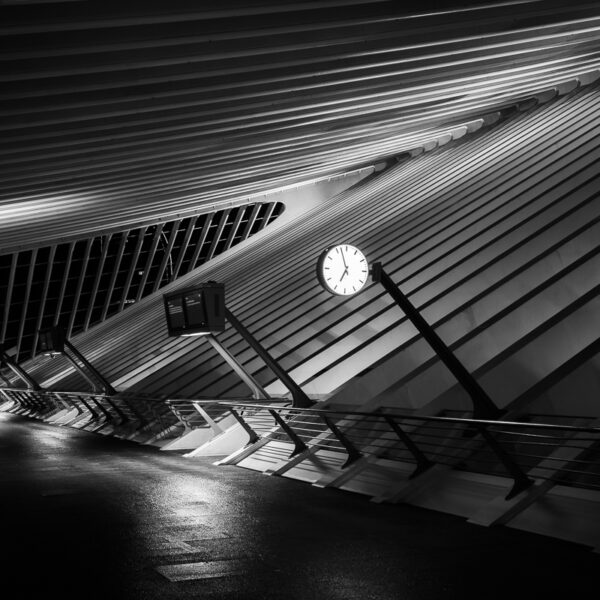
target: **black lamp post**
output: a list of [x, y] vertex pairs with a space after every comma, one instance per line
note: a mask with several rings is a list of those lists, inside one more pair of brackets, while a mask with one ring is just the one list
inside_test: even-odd
[[[10, 356], [5, 352], [3, 347], [0, 345], [0, 366], [5, 366], [11, 370], [17, 377], [23, 381], [28, 388], [37, 391], [42, 390], [41, 386], [36, 382], [34, 378], [30, 375]], [[7, 383], [9, 383], [6, 378], [2, 377]]]
[[99, 386], [106, 395], [114, 395], [116, 392], [109, 383], [98, 371], [77, 349], [66, 337], [62, 329], [56, 326], [39, 331], [38, 345], [41, 354], [53, 356], [59, 354], [64, 355], [73, 365], [76, 369], [90, 384], [95, 393]]

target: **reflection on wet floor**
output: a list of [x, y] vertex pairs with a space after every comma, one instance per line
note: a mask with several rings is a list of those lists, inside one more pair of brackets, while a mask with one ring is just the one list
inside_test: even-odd
[[337, 490], [317, 489], [302, 483], [264, 475], [234, 467], [214, 467], [211, 459], [189, 459], [91, 433], [52, 426], [10, 415], [0, 415], [0, 504], [3, 538], [3, 586], [15, 585], [20, 597], [143, 599], [198, 598], [241, 599], [386, 599], [505, 598], [519, 591], [539, 598], [582, 597], [587, 585], [595, 584], [595, 573], [600, 564], [598, 555], [572, 544], [502, 528], [483, 529], [461, 519], [412, 507], [371, 504], [366, 498]]

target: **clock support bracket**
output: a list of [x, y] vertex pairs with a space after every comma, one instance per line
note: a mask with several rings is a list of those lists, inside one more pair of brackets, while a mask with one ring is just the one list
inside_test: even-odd
[[380, 283], [395, 301], [419, 332], [429, 344], [440, 359], [457, 379], [460, 384], [470, 397], [473, 404], [473, 416], [477, 419], [497, 419], [502, 412], [496, 405], [475, 379], [422, 316], [394, 282], [384, 269], [382, 263], [378, 262], [371, 265], [371, 275], [374, 282]]

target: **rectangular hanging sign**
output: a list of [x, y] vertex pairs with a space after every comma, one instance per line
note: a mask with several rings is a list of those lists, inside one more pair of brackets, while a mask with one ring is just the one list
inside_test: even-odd
[[208, 282], [191, 288], [163, 295], [168, 331], [170, 336], [183, 336], [204, 335], [221, 332], [225, 329], [225, 292], [223, 283]]

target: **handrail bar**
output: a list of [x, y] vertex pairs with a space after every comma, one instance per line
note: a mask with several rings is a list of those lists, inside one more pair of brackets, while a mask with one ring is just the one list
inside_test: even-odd
[[[376, 418], [390, 416], [389, 417], [418, 422], [433, 422], [463, 424], [477, 426], [507, 426], [515, 428], [554, 431], [564, 431], [574, 433], [589, 433], [600, 434], [600, 427], [585, 427], [581, 426], [497, 420], [405, 414], [396, 412], [385, 412], [381, 411], [373, 412], [325, 408], [294, 408], [290, 406], [284, 407], [286, 411], [298, 414], [312, 413], [316, 416], [326, 414], [336, 414], [346, 417], [355, 416]], [[267, 409], [272, 408], [272, 404], [291, 402], [291, 400], [284, 398], [273, 398], [273, 402], [265, 404], [263, 400], [252, 401], [246, 397], [243, 402], [206, 397], [192, 398], [166, 398], [162, 399], [141, 395], [135, 395], [124, 396], [122, 400], [137, 399], [166, 403], [174, 401], [199, 402], [207, 402], [227, 407], [232, 406]], [[42, 389], [36, 393], [43, 395], [47, 394], [70, 395], [89, 397], [109, 396], [103, 393], [72, 391], [63, 391]], [[2, 386], [2, 390], [19, 393], [28, 393], [32, 391], [24, 388], [11, 388]]]
[[[137, 394], [126, 391], [118, 391], [113, 395], [102, 392], [79, 391], [75, 390], [68, 391], [51, 389], [42, 389], [36, 391], [41, 394], [51, 394], [80, 395], [92, 397], [103, 396], [111, 397], [116, 396], [120, 397], [124, 400], [129, 399], [135, 399], [164, 402], [170, 401], [201, 402], [212, 402], [216, 403], [227, 402], [236, 402], [253, 403], [254, 399], [244, 396], [237, 398], [231, 398], [225, 399], [212, 396], [200, 396], [193, 398], [171, 398], [159, 397], [143, 394]], [[13, 392], [24, 392], [28, 393], [34, 391], [27, 388], [0, 386], [1, 390]], [[269, 399], [268, 402], [277, 403], [292, 403], [291, 399], [284, 397], [277, 396]], [[256, 399], [257, 402], [265, 402], [265, 399]]]
[[[39, 390], [35, 392], [42, 395], [46, 394], [50, 394], [69, 395], [67, 396], [73, 395], [91, 397], [97, 397], [101, 396], [105, 397], [112, 398], [117, 395], [111, 395], [106, 393], [102, 391], [97, 392], [81, 391], [71, 390], [73, 391], [66, 391], [46, 389]], [[15, 388], [1, 387], [0, 385], [0, 389], [7, 391], [14, 392], [29, 392], [34, 391], [24, 388]]]
[[[73, 390], [69, 391], [49, 389], [40, 389], [35, 392], [42, 395], [47, 394], [54, 394], [70, 396], [74, 395], [78, 396], [93, 397], [106, 397], [111, 399], [115, 398], [123, 400], [134, 399], [163, 402], [167, 399], [140, 394], [132, 394], [126, 391], [121, 392], [117, 391], [115, 395], [107, 394], [102, 391], [94, 392]], [[28, 393], [34, 391], [26, 388], [15, 388], [3, 386], [0, 386], [0, 389], [11, 392], [23, 392]]]
[[[358, 416], [377, 417], [385, 418], [387, 416], [409, 420], [419, 421], [442, 422], [460, 424], [470, 424], [475, 426], [488, 425], [514, 426], [522, 428], [556, 430], [585, 433], [595, 433], [600, 434], [600, 427], [586, 427], [567, 425], [561, 425], [538, 423], [527, 423], [512, 421], [446, 417], [424, 415], [420, 416], [397, 413], [381, 412], [348, 411], [344, 410], [334, 409], [296, 408], [289, 407], [285, 407], [286, 411], [294, 412], [298, 414], [309, 412], [317, 414], [338, 414], [345, 417], [354, 415]], [[219, 402], [225, 406], [231, 405], [239, 407], [244, 407], [246, 403], [239, 403]], [[266, 405], [252, 404], [248, 406], [255, 408], [263, 408], [266, 410], [273, 407]]]
[[[240, 404], [250, 404], [254, 406], [256, 401], [257, 404], [265, 402], [265, 399], [258, 399], [256, 400], [244, 397], [240, 402], [234, 399], [225, 401], [222, 399], [210, 397], [199, 397], [197, 398], [167, 398], [163, 401], [168, 403], [175, 402], [202, 403], [219, 404], [228, 404], [233, 403], [237, 405]], [[286, 398], [273, 398], [268, 401], [270, 403], [291, 403], [291, 400]]]

